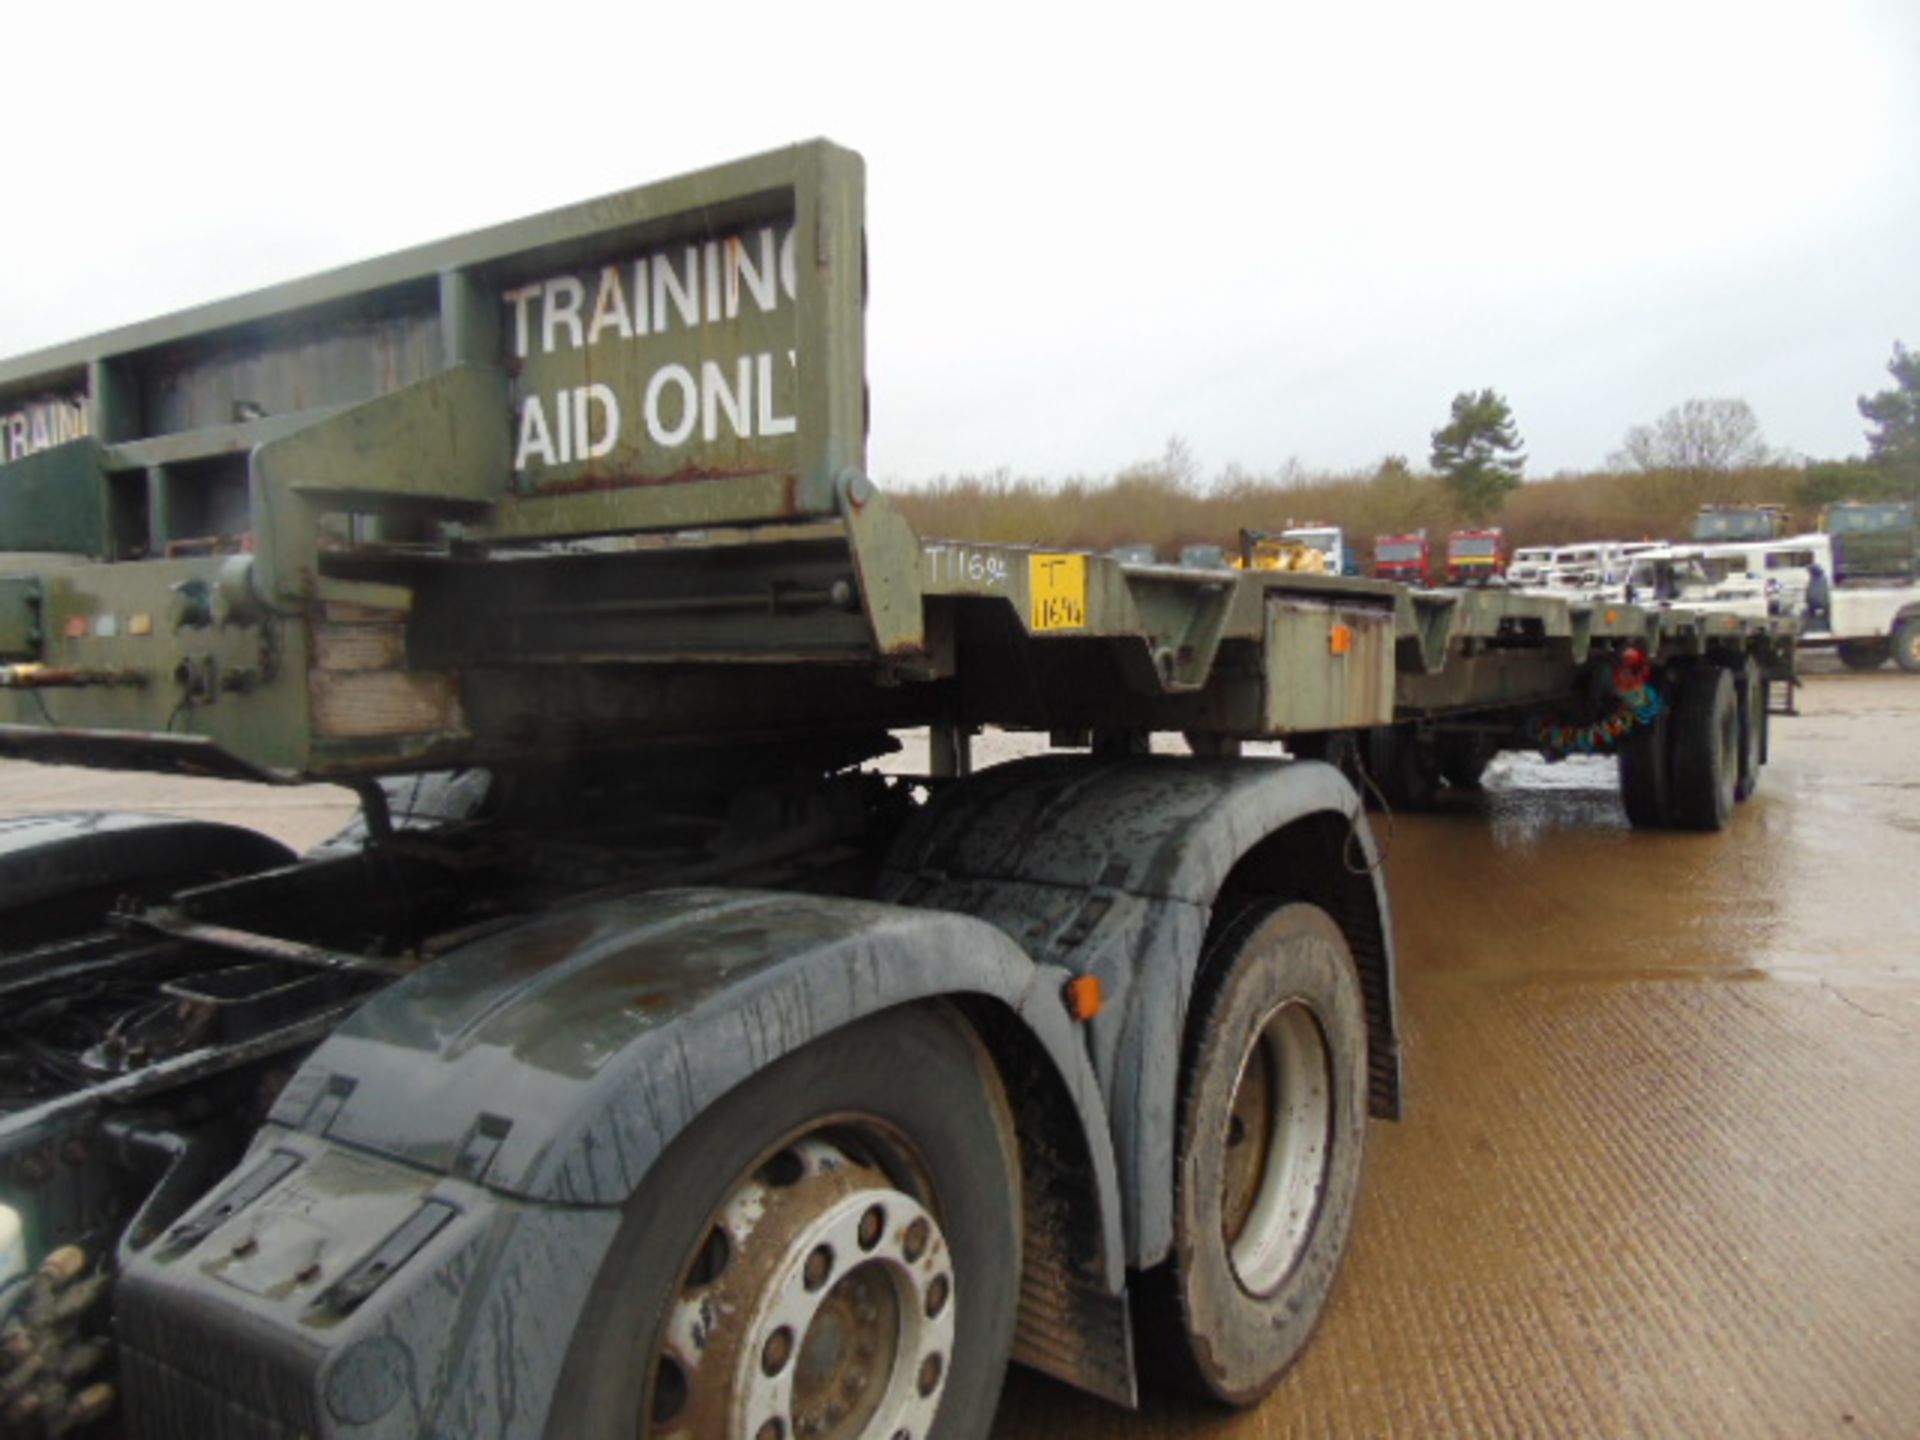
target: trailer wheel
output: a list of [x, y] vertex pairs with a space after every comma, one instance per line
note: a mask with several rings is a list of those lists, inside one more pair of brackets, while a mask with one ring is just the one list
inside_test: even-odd
[[1856, 671], [1869, 671], [1879, 669], [1889, 657], [1889, 643], [1881, 639], [1839, 641], [1836, 646], [1836, 652], [1839, 658], [1848, 669]]
[[1020, 1268], [1019, 1173], [1005, 1102], [992, 1066], [958, 1020], [933, 1007], [911, 1007], [859, 1022], [771, 1065], [722, 1099], [671, 1146], [630, 1203], [575, 1333], [547, 1433], [549, 1440], [757, 1440], [910, 1435], [915, 1440], [978, 1440], [988, 1434], [1010, 1349]]
[[1766, 684], [1758, 663], [1749, 656], [1738, 670], [1737, 699], [1739, 744], [1737, 774], [1734, 796], [1736, 802], [1744, 802], [1758, 789], [1765, 760], [1767, 738]]
[[1908, 616], [1896, 624], [1891, 637], [1891, 650], [1893, 658], [1901, 670], [1911, 673], [1920, 673], [1920, 616]]
[[1672, 824], [1671, 743], [1672, 723], [1669, 710], [1663, 709], [1651, 722], [1635, 726], [1621, 741], [1618, 751], [1619, 781], [1622, 800], [1630, 825], [1638, 829], [1662, 829]]
[[1142, 1280], [1142, 1322], [1164, 1340], [1156, 1350], [1186, 1387], [1232, 1406], [1250, 1405], [1273, 1388], [1307, 1344], [1331, 1289], [1349, 1234], [1358, 1193], [1366, 1114], [1366, 1032], [1362, 999], [1350, 950], [1334, 921], [1316, 906], [1257, 904], [1228, 924], [1208, 949], [1188, 1026], [1176, 1155], [1174, 1237], [1171, 1259]]
[[1740, 731], [1737, 699], [1731, 671], [1715, 665], [1700, 665], [1683, 675], [1674, 721], [1671, 763], [1672, 810], [1674, 823], [1683, 828], [1715, 832], [1727, 826], [1734, 806], [1740, 763]]
[[1411, 725], [1373, 726], [1367, 733], [1366, 757], [1369, 771], [1389, 807], [1411, 813], [1433, 809], [1440, 789], [1442, 773], [1438, 750], [1432, 742], [1419, 736]]
[[1478, 733], [1443, 735], [1437, 743], [1437, 759], [1440, 773], [1450, 787], [1465, 791], [1480, 791], [1485, 772], [1497, 752], [1497, 747], [1488, 736]]

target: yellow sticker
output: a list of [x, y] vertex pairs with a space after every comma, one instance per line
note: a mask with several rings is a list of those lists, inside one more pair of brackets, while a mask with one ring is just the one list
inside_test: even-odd
[[1030, 628], [1035, 632], [1066, 629], [1084, 629], [1087, 623], [1087, 586], [1086, 557], [1081, 554], [1035, 554], [1030, 557]]

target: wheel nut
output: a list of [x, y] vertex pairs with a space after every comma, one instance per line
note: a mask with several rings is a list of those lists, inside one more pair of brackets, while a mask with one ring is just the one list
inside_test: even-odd
[[943, 1371], [943, 1359], [937, 1352], [927, 1356], [920, 1366], [918, 1377], [918, 1388], [922, 1397], [930, 1397], [940, 1383]]
[[945, 1308], [951, 1293], [951, 1282], [945, 1274], [934, 1277], [928, 1288], [925, 1301], [925, 1312], [929, 1318], [937, 1317]]
[[806, 1260], [803, 1273], [806, 1290], [816, 1291], [824, 1285], [831, 1274], [833, 1266], [833, 1253], [830, 1247], [822, 1245], [815, 1248]]
[[858, 1235], [860, 1246], [866, 1250], [871, 1250], [881, 1239], [885, 1226], [885, 1210], [877, 1205], [868, 1209], [863, 1215], [859, 1224]]
[[917, 1262], [926, 1250], [930, 1234], [930, 1228], [925, 1218], [915, 1219], [908, 1227], [903, 1240], [903, 1249], [906, 1259], [910, 1262]]
[[776, 1330], [768, 1339], [763, 1347], [762, 1362], [763, 1373], [769, 1377], [776, 1376], [786, 1365], [791, 1357], [793, 1346], [793, 1335], [790, 1329], [783, 1326]]

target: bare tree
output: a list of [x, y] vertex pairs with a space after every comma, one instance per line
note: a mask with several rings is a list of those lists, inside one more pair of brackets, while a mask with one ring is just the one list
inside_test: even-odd
[[1636, 425], [1628, 431], [1621, 448], [1609, 456], [1608, 464], [1617, 469], [1635, 469], [1645, 472], [1724, 472], [1776, 463], [1777, 457], [1764, 441], [1758, 420], [1748, 402], [1738, 399], [1695, 399], [1668, 410], [1651, 425]]

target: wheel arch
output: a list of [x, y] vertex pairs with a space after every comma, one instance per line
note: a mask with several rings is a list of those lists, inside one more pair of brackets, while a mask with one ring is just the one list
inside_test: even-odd
[[1221, 897], [1238, 889], [1326, 903], [1349, 938], [1368, 998], [1370, 1102], [1374, 1114], [1398, 1115], [1401, 1095], [1390, 914], [1377, 854], [1356, 794], [1336, 768], [1320, 762], [1195, 758], [1050, 756], [999, 766], [945, 789], [900, 838], [887, 862], [879, 893], [899, 903], [960, 911], [993, 921], [1038, 961], [1100, 979], [1108, 1003], [1087, 1029], [1093, 1063], [1105, 1096], [1123, 1189], [1129, 1264], [1145, 1269], [1166, 1256], [1172, 1235], [1171, 1196], [1179, 1066], [1198, 959]]
[[[305, 1194], [303, 1226], [375, 1239], [439, 1196], [471, 1215], [459, 1228], [484, 1234], [451, 1259], [398, 1266], [335, 1342], [313, 1350], [298, 1382], [322, 1403], [355, 1341], [373, 1330], [394, 1336], [418, 1372], [417, 1412], [496, 1417], [447, 1432], [537, 1434], [575, 1324], [622, 1211], [669, 1147], [752, 1074], [854, 1024], [906, 1009], [940, 1008], [998, 1076], [1014, 1114], [1027, 1231], [1037, 1244], [1022, 1274], [1015, 1356], [1117, 1401], [1134, 1397], [1118, 1179], [1093, 1072], [1061, 993], [1067, 972], [1036, 964], [995, 928], [969, 917], [817, 895], [711, 890], [658, 891], [558, 910], [448, 953], [377, 995], [316, 1049], [285, 1089], [246, 1160], [194, 1208], [223, 1228], [245, 1178], [277, 1154], [358, 1156], [360, 1169], [414, 1179], [369, 1190], [316, 1191], [305, 1163], [267, 1193]], [[166, 1336], [186, 1316], [242, 1313], [262, 1344], [312, 1348], [301, 1313], [308, 1298], [230, 1294], [184, 1255], [170, 1264], [141, 1263], [147, 1334]], [[538, 1318], [518, 1315], [525, 1295], [545, 1296]], [[195, 1247], [229, 1243], [220, 1227]], [[515, 1426], [497, 1428], [503, 1407], [515, 1409]]]
[[1094, 1080], [1061, 994], [1066, 973], [1036, 964], [994, 928], [969, 917], [803, 893], [684, 889], [628, 896], [557, 910], [450, 952], [375, 997], [324, 1041], [282, 1092], [272, 1120], [538, 1203], [617, 1206], [629, 1198], [670, 1141], [749, 1075], [856, 1020], [914, 1003], [951, 1001], [970, 1017], [997, 1060], [1015, 1054], [1048, 1066], [1062, 1097], [1058, 1109], [1079, 1124], [1098, 1191], [1114, 1190]]

